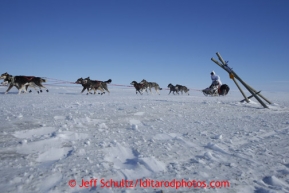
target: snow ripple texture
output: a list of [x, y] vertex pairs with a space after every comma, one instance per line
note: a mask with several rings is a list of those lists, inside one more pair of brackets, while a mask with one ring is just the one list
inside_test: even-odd
[[257, 102], [245, 103], [238, 103], [242, 98], [240, 93], [233, 91], [226, 97], [205, 97], [200, 93], [196, 92], [188, 96], [179, 96], [167, 95], [168, 91], [161, 91], [161, 95], [135, 95], [134, 89], [125, 89], [111, 88], [111, 95], [90, 95], [80, 94], [81, 87], [52, 87], [49, 93], [34, 93], [17, 95], [15, 90], [6, 95], [3, 94], [6, 88], [0, 88], [0, 100], [1, 104], [0, 113], [0, 159], [0, 188], [1, 192], [156, 192], [191, 192], [193, 189], [181, 188], [177, 191], [173, 189], [144, 189], [139, 187], [132, 189], [100, 189], [100, 187], [84, 188], [77, 187], [73, 188], [68, 186], [69, 180], [75, 179], [79, 185], [82, 179], [100, 178], [118, 180], [124, 179], [133, 180], [147, 178], [157, 180], [167, 180], [180, 179], [206, 181], [219, 180], [227, 180], [231, 183], [229, 188], [216, 189], [199, 189], [198, 192], [256, 192], [260, 193], [275, 192], [289, 192], [289, 93], [262, 93], [275, 103], [264, 109]]

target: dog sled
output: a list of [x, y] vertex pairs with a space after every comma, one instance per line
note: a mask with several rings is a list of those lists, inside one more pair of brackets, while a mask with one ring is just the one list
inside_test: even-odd
[[228, 85], [225, 84], [221, 85], [221, 87], [217, 86], [219, 85], [211, 85], [211, 86], [207, 88], [202, 90], [203, 94], [206, 96], [223, 96], [227, 95], [230, 89]]

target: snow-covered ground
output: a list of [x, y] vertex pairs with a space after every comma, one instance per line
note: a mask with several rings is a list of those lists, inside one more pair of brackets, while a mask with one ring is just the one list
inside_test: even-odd
[[[38, 94], [34, 91], [30, 93], [18, 95], [14, 87], [9, 94], [4, 95], [5, 87], [0, 87], [0, 160], [0, 192], [166, 192], [255, 192], [259, 193], [280, 192], [289, 192], [289, 93], [267, 92], [261, 93], [273, 102], [269, 109], [265, 109], [254, 100], [250, 104], [238, 102], [242, 99], [240, 92], [232, 91], [225, 97], [206, 97], [196, 91], [190, 91], [191, 96], [183, 95], [169, 95], [167, 90], [161, 91], [161, 95], [136, 95], [134, 89], [108, 86], [112, 94], [98, 95], [90, 95], [80, 94], [81, 86], [77, 87], [50, 87], [50, 92]], [[229, 182], [231, 186], [218, 188], [170, 187], [164, 187], [174, 180], [190, 182], [195, 180], [199, 186], [204, 180], [208, 186], [212, 181], [219, 182]], [[109, 182], [127, 180], [127, 186], [133, 185], [137, 187], [112, 188], [102, 187], [101, 179], [109, 186]], [[162, 187], [152, 187], [152, 180], [159, 182], [163, 181]], [[80, 187], [83, 181], [87, 181], [84, 187]]]

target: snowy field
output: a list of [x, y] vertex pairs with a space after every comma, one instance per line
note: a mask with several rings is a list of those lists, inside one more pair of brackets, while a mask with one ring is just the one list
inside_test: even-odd
[[[34, 91], [32, 93], [17, 95], [17, 91], [14, 87], [8, 94], [4, 95], [5, 87], [0, 87], [0, 147], [0, 192], [107, 192], [231, 192], [254, 192], [258, 193], [289, 192], [289, 93], [263, 92], [261, 93], [274, 103], [265, 109], [253, 99], [250, 103], [240, 103], [242, 96], [238, 91], [232, 91], [225, 97], [206, 97], [196, 91], [190, 91], [190, 96], [184, 95], [169, 95], [167, 90], [161, 91], [161, 95], [136, 95], [134, 89], [108, 86], [112, 94], [98, 95], [90, 95], [80, 94], [82, 87], [49, 87], [50, 92], [38, 94]], [[113, 181], [118, 183], [123, 187], [109, 187]], [[184, 182], [191, 187], [179, 187], [179, 181]], [[216, 186], [222, 186], [217, 188], [209, 187], [212, 182]], [[201, 187], [205, 181], [207, 188]], [[229, 182], [229, 187], [225, 186], [224, 182]]]

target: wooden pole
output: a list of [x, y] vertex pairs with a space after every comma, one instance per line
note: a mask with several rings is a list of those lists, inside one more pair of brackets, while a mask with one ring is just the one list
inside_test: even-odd
[[252, 89], [250, 90], [252, 90], [263, 99], [267, 102], [267, 103], [272, 104], [270, 101], [261, 94], [259, 93], [261, 92], [256, 93], [256, 90], [249, 85], [246, 85]]
[[[250, 102], [239, 85], [235, 79], [234, 78], [233, 76], [232, 78], [233, 80], [236, 85], [243, 96], [247, 103], [249, 103]], [[223, 64], [221, 64], [213, 58], [210, 59], [214, 62], [230, 74], [230, 72], [226, 69], [224, 68]], [[220, 58], [222, 59], [221, 56]]]
[[244, 98], [244, 101], [245, 99], [248, 104], [250, 102], [248, 98], [246, 96], [237, 82], [233, 77], [232, 79], [235, 83], [239, 90], [242, 94]]
[[217, 52], [216, 54], [221, 62], [222, 62], [223, 65], [227, 65], [226, 64], [219, 53]]
[[[258, 97], [256, 93], [258, 93], [254, 89], [243, 81], [231, 68], [229, 68], [222, 58], [220, 54], [217, 52], [216, 54], [221, 62], [223, 64], [221, 64], [213, 58], [210, 59], [214, 62], [230, 74], [230, 78], [232, 78], [235, 83], [244, 97], [247, 102], [249, 102], [248, 98], [247, 98], [242, 90], [234, 78], [235, 78], [240, 81], [243, 85], [251, 94], [251, 95], [255, 97], [258, 101], [264, 108], [268, 108], [266, 104]], [[270, 104], [270, 100], [269, 102], [268, 100], [261, 97], [265, 100]]]
[[226, 69], [224, 69], [223, 65], [218, 62], [218, 61], [213, 58], [210, 59], [218, 65], [229, 73]]
[[268, 108], [268, 107], [255, 93], [255, 91], [252, 91], [250, 87], [239, 77], [238, 76], [233, 70], [232, 72], [237, 80], [239, 80], [248, 91], [255, 97], [264, 108]]
[[[253, 97], [253, 95], [248, 96], [250, 97], [246, 97], [249, 99]], [[244, 99], [239, 102], [244, 102], [246, 100]], [[258, 94], [262, 91], [260, 91], [255, 94]]]

